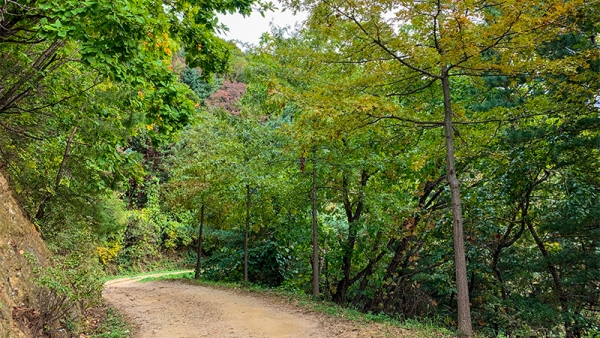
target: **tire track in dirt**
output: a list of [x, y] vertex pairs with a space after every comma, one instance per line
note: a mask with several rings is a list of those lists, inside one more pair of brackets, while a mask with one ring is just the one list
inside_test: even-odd
[[141, 279], [155, 275], [115, 280], [106, 283], [103, 295], [106, 300], [129, 318], [136, 327], [136, 337], [145, 338], [167, 337], [180, 338], [215, 337], [330, 337], [324, 332], [319, 332], [321, 328], [318, 316], [306, 314], [300, 309], [293, 310], [288, 307], [273, 303], [258, 296], [245, 294], [175, 281], [156, 281], [144, 283], [137, 283]]
[[285, 337], [302, 338], [327, 338], [334, 337], [345, 338], [368, 337], [410, 337], [407, 331], [396, 327], [392, 332], [388, 329], [375, 324], [360, 327], [345, 320], [331, 318], [325, 315], [313, 313], [284, 302], [280, 302], [264, 296], [231, 290], [208, 287], [189, 282], [175, 280], [138, 283], [143, 278], [165, 275], [156, 274], [139, 277], [119, 279], [107, 282], [103, 294], [108, 303], [125, 315], [134, 326], [137, 338], [186, 338], [209, 337], [240, 338], [281, 338]]

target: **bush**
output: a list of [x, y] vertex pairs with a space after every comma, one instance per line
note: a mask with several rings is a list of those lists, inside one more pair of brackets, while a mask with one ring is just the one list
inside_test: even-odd
[[99, 265], [91, 252], [74, 252], [64, 257], [55, 256], [50, 266], [41, 268], [32, 255], [27, 258], [34, 267], [33, 276], [35, 283], [38, 287], [35, 294], [37, 301], [37, 308], [17, 308], [16, 317], [17, 321], [24, 319], [28, 322], [28, 326], [36, 335], [47, 334], [51, 336], [61, 336], [57, 333], [76, 332], [79, 326], [79, 320], [85, 309], [95, 306], [100, 303], [104, 275]]
[[[287, 262], [287, 256], [283, 254], [283, 250], [273, 241], [269, 239], [264, 239], [257, 241], [253, 241], [250, 245], [248, 252], [248, 267], [249, 281], [253, 283], [275, 288], [283, 283], [285, 274], [284, 270]], [[241, 233], [234, 231], [220, 231], [211, 233], [227, 240], [219, 241], [223, 246], [213, 252], [211, 256], [204, 263], [206, 278], [219, 281], [239, 281], [243, 280], [243, 242]], [[214, 241], [214, 239], [210, 239], [208, 242]]]

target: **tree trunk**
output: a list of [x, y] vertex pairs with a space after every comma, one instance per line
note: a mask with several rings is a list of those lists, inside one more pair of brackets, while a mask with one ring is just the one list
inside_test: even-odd
[[[551, 258], [543, 242], [535, 230], [531, 222], [527, 222], [527, 226], [537, 246], [546, 262], [546, 265], [554, 283], [554, 288], [561, 305], [561, 309], [564, 314], [568, 315], [570, 309], [567, 295], [563, 288], [561, 280], [556, 267], [552, 262]], [[566, 338], [571, 338], [580, 337], [577, 327], [573, 327], [569, 319], [565, 318], [564, 326], [565, 328]]]
[[312, 234], [313, 256], [313, 297], [319, 297], [320, 292], [319, 288], [320, 282], [319, 255], [318, 234], [317, 211], [317, 183], [316, 160], [316, 151], [313, 147], [313, 170], [312, 175], [313, 177], [312, 197]]
[[441, 79], [444, 99], [444, 128], [446, 140], [447, 175], [451, 196], [451, 207], [453, 218], [453, 234], [457, 296], [458, 328], [458, 336], [473, 337], [467, 274], [463, 233], [463, 223], [460, 190], [460, 183], [456, 174], [453, 133], [452, 113], [450, 91], [450, 85], [447, 66], [443, 66]]
[[[420, 223], [422, 216], [432, 211], [435, 207], [435, 201], [440, 197], [444, 187], [440, 187], [436, 192], [435, 190], [442, 182], [446, 180], [444, 175], [433, 181], [427, 181], [418, 202], [418, 211], [413, 214], [413, 226], [415, 227]], [[406, 259], [405, 254], [410, 242], [415, 241], [415, 236], [414, 235], [403, 236], [400, 240], [396, 238], [391, 239], [386, 248], [396, 248], [392, 250], [394, 254], [388, 265], [382, 281], [393, 281], [394, 274], [399, 273], [398, 269], [403, 259]], [[376, 312], [381, 312], [384, 308], [384, 296], [389, 290], [391, 283], [387, 282], [377, 288], [367, 308], [371, 311]], [[397, 232], [402, 232], [402, 228], [406, 227], [407, 224], [403, 224]]]
[[361, 176], [360, 190], [357, 198], [355, 210], [354, 211], [350, 199], [349, 184], [346, 174], [343, 175], [343, 182], [342, 182], [344, 205], [348, 222], [348, 236], [343, 246], [342, 268], [344, 275], [342, 279], [337, 283], [336, 292], [333, 297], [333, 301], [342, 306], [346, 300], [346, 295], [347, 291], [354, 281], [352, 281], [350, 276], [352, 265], [352, 258], [357, 237], [359, 222], [364, 205], [364, 190], [369, 179], [370, 175], [363, 169]]
[[248, 239], [249, 235], [250, 217], [251, 195], [251, 189], [249, 183], [246, 186], [247, 197], [246, 202], [246, 214], [245, 225], [244, 248], [244, 285], [248, 285]]
[[[394, 251], [394, 255], [387, 267], [386, 272], [382, 280], [385, 281], [391, 281], [393, 277], [401, 263], [402, 259], [404, 256], [404, 252], [408, 246], [409, 242], [409, 238], [405, 236], [399, 241], [395, 239], [392, 239], [393, 243], [387, 246], [390, 247], [395, 244], [396, 246]], [[387, 290], [388, 284], [387, 282], [383, 285], [382, 285], [376, 289], [372, 299], [371, 304], [369, 308], [370, 311], [379, 312], [383, 311], [384, 301], [383, 297]]]
[[[56, 176], [55, 181], [53, 188], [53, 191], [56, 192], [59, 187], [61, 179], [62, 179], [67, 160], [70, 155], [70, 151], [71, 145], [77, 130], [79, 126], [75, 126], [72, 131], [67, 141], [64, 154]], [[48, 202], [51, 198], [53, 194], [46, 192], [42, 199], [35, 216], [35, 220], [40, 220], [44, 217], [45, 213], [45, 208]]]
[[199, 279], [200, 275], [201, 265], [202, 247], [203, 241], [203, 224], [204, 218], [205, 204], [202, 204], [201, 208], [200, 217], [200, 222], [198, 235], [197, 248], [197, 258], [195, 274], [195, 279]]

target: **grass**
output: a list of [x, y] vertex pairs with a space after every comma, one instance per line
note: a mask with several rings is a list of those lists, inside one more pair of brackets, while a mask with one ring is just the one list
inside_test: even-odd
[[95, 332], [97, 332], [89, 337], [93, 338], [129, 338], [133, 337], [133, 332], [131, 327], [123, 317], [116, 309], [112, 307], [108, 307], [106, 311], [106, 316], [102, 322], [96, 327]]
[[168, 269], [164, 269], [162, 270], [150, 271], [141, 273], [132, 271], [133, 272], [123, 274], [107, 276], [102, 280], [105, 282], [117, 279], [124, 278], [139, 277], [156, 274], [163, 273], [167, 273], [172, 272], [177, 270]]
[[155, 277], [144, 278], [139, 282], [146, 282], [164, 280], [185, 280], [192, 283], [224, 289], [231, 289], [264, 295], [284, 300], [289, 303], [314, 312], [319, 313], [326, 314], [333, 318], [342, 319], [350, 321], [357, 325], [366, 326], [376, 323], [385, 327], [400, 328], [411, 331], [410, 337], [452, 337], [454, 333], [429, 318], [423, 318], [418, 320], [410, 319], [399, 320], [383, 314], [373, 314], [363, 313], [354, 309], [342, 307], [332, 302], [318, 299], [299, 291], [294, 291], [277, 288], [267, 288], [256, 285], [250, 285], [245, 288], [242, 284], [229, 282], [219, 282], [202, 279], [198, 280], [193, 280], [194, 272], [187, 272]]
[[[157, 276], [151, 276], [144, 278], [141, 279], [137, 282], [143, 282], [141, 283], [147, 282], [164, 280], [183, 279], [193, 279], [194, 274], [193, 270], [192, 272], [185, 271], [185, 272], [170, 271], [167, 271], [163, 272], [159, 272], [151, 273], [149, 274], [167, 273], [169, 273], [167, 275]], [[145, 275], [140, 275], [138, 276], [150, 275], [148, 274], [143, 274]]]

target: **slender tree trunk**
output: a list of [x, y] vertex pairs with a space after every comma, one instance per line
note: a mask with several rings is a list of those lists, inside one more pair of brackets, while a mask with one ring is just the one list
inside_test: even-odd
[[19, 80], [15, 83], [3, 93], [0, 93], [0, 114], [4, 113], [8, 110], [15, 107], [20, 101], [32, 93], [32, 88], [28, 84], [36, 86], [40, 80], [44, 77], [44, 71], [48, 72], [57, 68], [54, 67], [50, 67], [50, 65], [56, 62], [59, 58], [56, 52], [65, 45], [65, 41], [57, 40], [50, 45], [45, 51], [43, 51], [29, 69], [25, 68], [19, 74]]
[[200, 214], [200, 220], [198, 236], [197, 247], [197, 258], [195, 274], [195, 279], [199, 279], [200, 275], [201, 265], [202, 250], [203, 240], [203, 226], [204, 218], [205, 204], [202, 204]]
[[498, 266], [502, 252], [506, 248], [512, 246], [523, 234], [526, 224], [526, 220], [528, 216], [529, 199], [530, 199], [531, 190], [524, 196], [525, 200], [520, 202], [519, 203], [517, 211], [516, 210], [512, 217], [512, 222], [516, 222], [517, 218], [517, 213], [520, 209], [521, 215], [520, 227], [511, 239], [510, 236], [514, 227], [514, 223], [510, 223], [507, 229], [494, 250], [492, 257], [492, 262], [491, 267], [499, 283], [501, 291], [501, 295], [504, 300], [509, 299], [509, 293], [506, 288], [505, 282]]
[[[545, 260], [547, 268], [553, 280], [555, 292], [559, 299], [563, 314], [569, 314], [569, 306], [568, 297], [563, 287], [557, 268], [553, 263], [549, 254], [542, 240], [537, 233], [531, 222], [528, 222], [527, 226], [537, 246]], [[564, 326], [565, 328], [566, 338], [572, 338], [579, 337], [580, 335], [577, 328], [573, 327], [571, 323], [568, 319], [565, 319]]]
[[[432, 211], [430, 208], [434, 208], [435, 202], [442, 193], [443, 188], [439, 188], [436, 192], [435, 189], [446, 179], [444, 175], [433, 181], [428, 181], [425, 185], [418, 203], [418, 212], [413, 214], [413, 226], [417, 226], [421, 220], [422, 216]], [[414, 235], [403, 236], [400, 240], [393, 238], [387, 246], [389, 248], [396, 247], [393, 250], [393, 256], [387, 267], [386, 271], [382, 280], [387, 281], [393, 281], [394, 274], [397, 273], [403, 259], [405, 259], [405, 252], [410, 242], [415, 241]], [[383, 311], [384, 305], [384, 294], [388, 292], [392, 282], [386, 283], [378, 287], [375, 292], [367, 309], [375, 312], [379, 311]], [[402, 228], [407, 224], [402, 224], [401, 228], [397, 231], [402, 232]]]
[[248, 285], [248, 239], [249, 235], [250, 217], [251, 195], [251, 189], [249, 183], [246, 186], [247, 197], [246, 202], [246, 214], [245, 225], [244, 248], [244, 285]]
[[313, 177], [312, 197], [312, 234], [313, 256], [313, 297], [319, 297], [320, 292], [319, 288], [320, 282], [319, 255], [318, 234], [317, 211], [317, 183], [316, 160], [316, 150], [317, 149], [313, 148], [313, 170], [312, 175]]
[[[404, 252], [408, 246], [409, 242], [409, 237], [404, 237], [399, 241], [392, 239], [396, 243], [396, 247], [394, 251], [394, 255], [387, 267], [386, 272], [382, 280], [387, 281], [391, 281], [393, 277], [401, 263], [404, 256]], [[372, 311], [378, 312], [383, 310], [384, 302], [383, 294], [387, 291], [388, 283], [380, 286], [376, 290], [373, 296], [371, 304], [369, 309]]]
[[332, 300], [339, 305], [345, 305], [347, 291], [353, 282], [350, 276], [352, 265], [352, 258], [357, 237], [360, 217], [364, 206], [364, 190], [369, 179], [371, 177], [364, 169], [361, 174], [360, 190], [357, 198], [355, 210], [354, 211], [350, 199], [350, 195], [348, 179], [346, 174], [344, 173], [342, 182], [344, 206], [346, 213], [348, 224], [348, 235], [343, 246], [342, 269], [344, 274], [343, 278], [339, 281], [334, 295]]
[[454, 147], [452, 113], [450, 91], [450, 85], [447, 66], [443, 66], [441, 79], [444, 99], [444, 126], [446, 142], [447, 172], [447, 177], [450, 189], [451, 197], [451, 207], [453, 218], [453, 237], [457, 294], [458, 312], [458, 332], [459, 336], [473, 337], [467, 274], [463, 233], [463, 223], [460, 190], [460, 183], [456, 174]]
[[576, 327], [575, 328], [567, 317], [570, 311], [570, 306], [568, 296], [562, 285], [558, 270], [556, 266], [552, 261], [543, 241], [537, 233], [532, 223], [527, 217], [532, 193], [536, 186], [549, 178], [550, 174], [547, 170], [543, 176], [535, 180], [526, 193], [525, 200], [522, 204], [523, 211], [522, 214], [522, 227], [526, 225], [546, 263], [547, 268], [554, 282], [554, 291], [557, 295], [560, 303], [562, 312], [566, 315], [564, 324], [566, 336], [566, 338], [575, 338], [581, 336], [580, 330]]
[[[63, 157], [56, 176], [55, 181], [53, 188], [54, 193], [59, 188], [60, 182], [63, 176], [64, 168], [65, 170], [67, 160], [70, 155], [70, 151], [71, 145], [78, 128], [78, 126], [75, 126], [72, 131], [67, 141]], [[46, 192], [42, 199], [35, 216], [35, 220], [40, 220], [44, 217], [45, 213], [45, 208], [48, 202], [51, 198], [53, 194]]]

